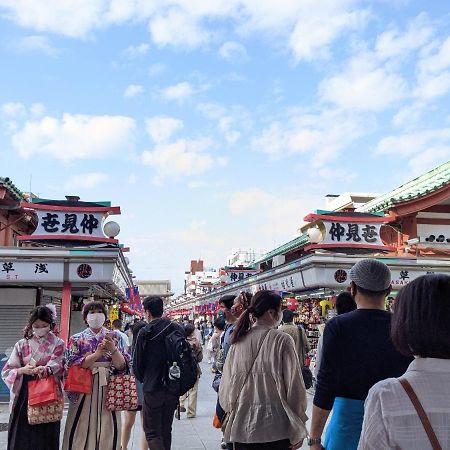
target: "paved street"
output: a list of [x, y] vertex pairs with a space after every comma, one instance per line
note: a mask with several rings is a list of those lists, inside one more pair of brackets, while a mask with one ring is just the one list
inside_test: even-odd
[[[181, 421], [174, 420], [172, 450], [220, 450], [221, 432], [212, 427], [212, 421], [216, 399], [216, 395], [211, 386], [213, 377], [207, 364], [202, 364], [203, 374], [200, 381], [197, 413], [197, 417], [193, 419], [187, 419], [186, 414], [182, 414]], [[140, 422], [137, 421], [133, 431], [132, 442], [128, 450], [140, 450], [139, 444]], [[0, 407], [0, 424], [4, 424], [8, 422], [8, 405], [2, 404]], [[7, 442], [7, 431], [0, 431], [0, 450], [6, 450]], [[311, 417], [310, 411], [312, 400], [312, 396], [308, 395], [309, 401], [308, 412], [308, 416]], [[308, 448], [305, 444], [302, 448]]]

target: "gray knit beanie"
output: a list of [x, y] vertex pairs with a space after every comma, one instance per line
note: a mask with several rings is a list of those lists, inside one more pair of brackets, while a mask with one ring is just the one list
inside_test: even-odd
[[350, 271], [350, 280], [354, 282], [357, 286], [370, 291], [377, 292], [381, 292], [387, 290], [391, 283], [391, 274], [389, 269], [386, 264], [374, 259], [364, 259], [355, 264]]

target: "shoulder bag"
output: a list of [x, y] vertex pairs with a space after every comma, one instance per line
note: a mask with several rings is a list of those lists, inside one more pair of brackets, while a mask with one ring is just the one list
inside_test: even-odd
[[270, 328], [264, 335], [261, 341], [255, 356], [249, 369], [245, 377], [242, 385], [234, 402], [230, 411], [225, 413], [225, 416], [222, 422], [222, 431], [224, 432], [237, 405], [238, 400], [247, 381], [253, 368], [257, 358], [264, 343], [266, 338], [270, 332]]
[[428, 417], [422, 405], [410, 383], [404, 378], [399, 378], [399, 381], [410, 399], [418, 415], [427, 435], [432, 446], [433, 450], [442, 450], [442, 448], [433, 429]]

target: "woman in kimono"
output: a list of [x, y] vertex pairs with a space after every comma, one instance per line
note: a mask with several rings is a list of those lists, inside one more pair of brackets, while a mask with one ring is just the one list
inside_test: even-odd
[[73, 365], [80, 365], [84, 368], [91, 369], [93, 374], [93, 385], [91, 394], [83, 394], [69, 393], [68, 397], [70, 401], [63, 442], [63, 450], [119, 450], [121, 438], [121, 419], [120, 412], [108, 411], [105, 405], [108, 377], [113, 372], [126, 372], [129, 362], [129, 356], [123, 347], [122, 340], [117, 332], [108, 330], [104, 326], [106, 319], [106, 309], [101, 301], [93, 301], [84, 306], [82, 315], [89, 328], [80, 333], [73, 335], [69, 340], [66, 357], [68, 370]]
[[60, 421], [35, 425], [29, 425], [27, 416], [28, 400], [28, 382], [38, 377], [55, 376], [62, 396], [61, 379], [64, 368], [64, 342], [53, 333], [56, 326], [56, 313], [46, 306], [39, 306], [31, 312], [29, 321], [24, 331], [24, 338], [18, 341], [15, 345], [12, 353], [2, 371], [2, 378], [11, 391], [11, 411], [8, 435], [8, 450], [58, 450], [60, 437]]

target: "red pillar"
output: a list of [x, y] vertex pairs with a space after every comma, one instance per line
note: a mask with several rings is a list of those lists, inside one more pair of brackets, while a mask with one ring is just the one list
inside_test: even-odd
[[69, 334], [70, 323], [71, 303], [71, 282], [64, 282], [63, 285], [62, 295], [61, 316], [61, 340], [62, 338], [67, 345]]

